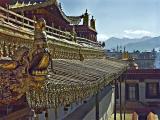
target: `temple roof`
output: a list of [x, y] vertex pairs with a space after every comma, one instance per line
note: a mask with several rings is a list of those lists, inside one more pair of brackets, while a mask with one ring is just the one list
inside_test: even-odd
[[126, 71], [126, 64], [119, 62], [117, 62], [112, 60], [104, 59], [89, 59], [82, 62], [77, 60], [72, 60], [61, 59], [57, 60], [53, 60], [53, 69], [49, 68], [49, 74], [48, 79], [45, 86], [43, 90], [39, 91], [37, 91], [31, 90], [31, 91], [27, 93], [27, 99], [30, 106], [35, 109], [44, 108], [48, 108], [52, 107], [53, 108], [60, 105], [64, 105], [72, 103], [86, 98], [93, 95], [98, 91], [104, 87], [116, 78], [120, 76], [122, 72]]
[[61, 7], [61, 3], [60, 5], [57, 0], [46, 0], [48, 1], [44, 0], [20, 0], [18, 1], [10, 3], [12, 4], [8, 7], [14, 11], [19, 12], [21, 12], [23, 9], [23, 11], [27, 11], [34, 10], [39, 8], [46, 7], [54, 5], [56, 5], [56, 6], [58, 9], [63, 18], [71, 24], [78, 25], [81, 21], [82, 17], [80, 16], [67, 16], [64, 12]]

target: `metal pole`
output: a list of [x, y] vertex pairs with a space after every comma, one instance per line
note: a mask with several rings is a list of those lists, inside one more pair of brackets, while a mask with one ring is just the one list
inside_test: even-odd
[[45, 119], [48, 120], [49, 120], [48, 115], [48, 110], [46, 110], [45, 115]]
[[126, 115], [125, 117], [126, 111], [126, 83], [127, 75], [127, 71], [125, 71], [124, 76], [124, 82], [125, 86], [124, 99], [124, 120], [126, 119]]
[[98, 91], [95, 97], [96, 101], [95, 99], [96, 105], [96, 120], [99, 120], [99, 96]]
[[121, 81], [122, 83], [122, 78], [121, 75], [119, 79], [120, 83], [120, 120], [122, 120], [122, 88]]
[[114, 93], [115, 94], [114, 97], [114, 120], [116, 120], [116, 111], [117, 113], [116, 108], [117, 108], [116, 103], [116, 95], [117, 97], [116, 93], [117, 89], [116, 84], [117, 86], [117, 81], [116, 78], [114, 82], [115, 86], [115, 87], [114, 91], [115, 89]]

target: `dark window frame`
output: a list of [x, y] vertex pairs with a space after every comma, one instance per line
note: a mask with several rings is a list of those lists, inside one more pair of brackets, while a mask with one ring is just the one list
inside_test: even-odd
[[[126, 83], [126, 89], [125, 87], [126, 96], [126, 100], [129, 101], [138, 101], [139, 99], [139, 84], [137, 83]], [[129, 91], [129, 87], [135, 87], [135, 99], [130, 99], [129, 96], [130, 95]]]
[[[147, 82], [146, 84], [145, 91], [146, 95], [144, 96], [148, 99], [153, 99], [160, 98], [159, 84], [159, 82]], [[156, 84], [156, 87], [157, 95], [151, 95], [149, 89], [149, 85], [151, 85], [152, 84]]]

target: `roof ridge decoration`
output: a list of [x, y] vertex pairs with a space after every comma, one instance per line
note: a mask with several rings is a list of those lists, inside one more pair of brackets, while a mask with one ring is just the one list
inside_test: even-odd
[[16, 9], [23, 8], [24, 9], [28, 7], [34, 7], [32, 6], [37, 7], [42, 7], [54, 4], [58, 4], [57, 0], [48, 0], [44, 2], [41, 2], [37, 3], [39, 2], [34, 2], [33, 5], [30, 1], [26, 4], [25, 5], [24, 0], [22, 3], [17, 1], [15, 4], [11, 5], [9, 5], [9, 8], [12, 9]]

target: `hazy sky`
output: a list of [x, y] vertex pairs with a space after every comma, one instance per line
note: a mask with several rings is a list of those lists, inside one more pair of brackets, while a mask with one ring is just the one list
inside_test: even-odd
[[60, 0], [62, 7], [64, 11], [67, 15], [80, 15], [85, 12], [86, 7], [87, 8], [90, 14], [95, 16], [96, 20], [98, 35], [99, 40], [104, 40], [108, 38], [113, 36], [116, 37], [131, 37], [129, 38], [148, 36], [155, 36], [160, 35], [160, 0]]

